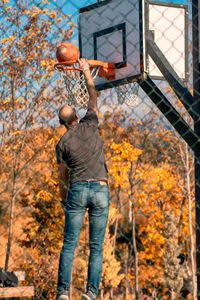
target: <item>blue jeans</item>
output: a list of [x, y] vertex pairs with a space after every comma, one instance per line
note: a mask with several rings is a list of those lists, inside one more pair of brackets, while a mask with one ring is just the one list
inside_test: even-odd
[[58, 275], [58, 291], [65, 290], [69, 290], [75, 249], [77, 245], [81, 228], [87, 208], [88, 209], [89, 219], [89, 242], [90, 252], [88, 268], [88, 288], [95, 293], [97, 294], [101, 278], [103, 258], [103, 245], [108, 216], [109, 206], [109, 190], [107, 184], [103, 185], [99, 182], [77, 182], [71, 184], [69, 189], [65, 212], [65, 224], [63, 245], [60, 256]]

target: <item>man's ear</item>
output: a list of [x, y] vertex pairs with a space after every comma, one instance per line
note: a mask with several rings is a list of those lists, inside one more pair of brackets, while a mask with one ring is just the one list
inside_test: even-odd
[[59, 122], [62, 126], [63, 125], [65, 124], [65, 120], [64, 122], [59, 116]]

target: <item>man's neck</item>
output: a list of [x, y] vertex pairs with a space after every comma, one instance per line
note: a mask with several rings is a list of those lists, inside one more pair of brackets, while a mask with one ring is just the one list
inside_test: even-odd
[[67, 130], [71, 129], [73, 127], [78, 124], [78, 121], [73, 121], [71, 124], [66, 126], [65, 124], [65, 126]]

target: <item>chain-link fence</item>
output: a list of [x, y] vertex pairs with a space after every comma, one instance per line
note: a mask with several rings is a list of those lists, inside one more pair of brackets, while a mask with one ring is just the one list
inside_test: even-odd
[[[199, 161], [200, 147], [200, 129], [199, 115], [200, 111], [199, 82], [198, 5], [189, 1], [163, 3], [150, 1], [143, 3], [144, 9], [137, 19], [128, 18], [130, 11], [122, 11], [120, 22], [124, 24], [127, 19], [132, 28], [141, 28], [141, 19], [143, 26], [143, 65], [133, 67], [143, 69], [142, 76], [134, 76], [134, 82], [124, 82], [120, 87], [111, 85], [106, 89], [100, 91], [98, 97], [99, 115], [99, 129], [102, 140], [109, 173], [110, 209], [104, 244], [104, 256], [101, 281], [97, 299], [197, 299], [200, 293], [199, 276], [199, 239], [200, 165]], [[55, 299], [56, 295], [58, 264], [63, 241], [64, 216], [60, 201], [58, 178], [58, 166], [55, 153], [55, 147], [65, 130], [58, 122], [58, 111], [67, 101], [68, 97], [64, 83], [59, 73], [54, 70], [56, 59], [56, 49], [63, 42], [71, 42], [80, 47], [79, 26], [79, 9], [97, 3], [91, 0], [51, 1], [1, 0], [0, 5], [0, 65], [1, 99], [0, 104], [1, 128], [0, 151], [0, 267], [5, 271], [24, 271], [25, 275], [17, 288], [8, 288], [0, 287], [0, 298], [10, 298]], [[87, 278], [89, 229], [88, 218], [86, 214], [81, 231], [78, 245], [75, 252], [73, 270], [69, 295], [70, 300], [80, 299], [87, 286]], [[99, 5], [104, 3], [105, 16], [102, 14], [102, 23], [111, 18], [111, 13], [106, 13], [109, 1], [99, 1]], [[82, 118], [86, 111], [80, 107], [76, 113]], [[141, 45], [141, 35], [138, 40], [139, 45], [134, 44], [133, 49], [139, 49]], [[123, 0], [112, 1], [123, 7]], [[142, 1], [128, 1], [136, 3], [140, 8]], [[126, 34], [127, 39], [131, 31], [127, 29]], [[112, 44], [113, 53], [118, 49]]]

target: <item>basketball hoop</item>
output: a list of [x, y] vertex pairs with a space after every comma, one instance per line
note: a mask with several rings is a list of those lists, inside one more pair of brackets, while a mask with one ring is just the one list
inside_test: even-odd
[[139, 92], [139, 84], [136, 82], [131, 82], [133, 83], [125, 84], [123, 85], [115, 88], [116, 93], [117, 95], [117, 99], [119, 104], [123, 104], [124, 103], [133, 108], [137, 106], [139, 102], [138, 94]]
[[[59, 72], [60, 72], [65, 84], [68, 96], [69, 105], [72, 105], [78, 108], [82, 108], [87, 109], [87, 104], [89, 100], [89, 95], [86, 86], [85, 77], [82, 71], [79, 67], [76, 60], [74, 61], [60, 62], [55, 64], [54, 68]], [[91, 73], [93, 80], [95, 80], [96, 76], [105, 77], [109, 80], [115, 79], [115, 63], [106, 63], [96, 60], [88, 60], [89, 65]]]

